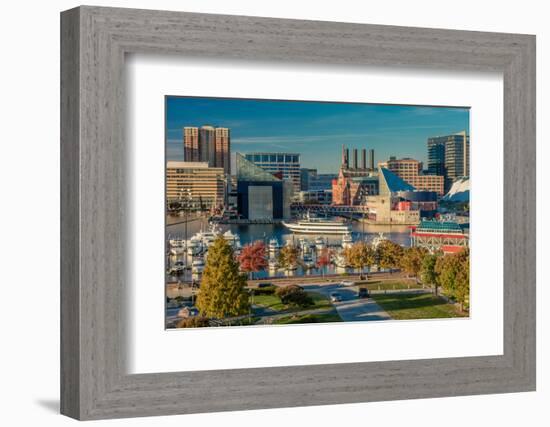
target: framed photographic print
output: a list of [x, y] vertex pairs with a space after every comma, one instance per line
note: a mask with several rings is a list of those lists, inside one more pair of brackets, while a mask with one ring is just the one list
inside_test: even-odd
[[[469, 313], [469, 108], [250, 99], [207, 98], [166, 96], [166, 125], [167, 291], [166, 327], [172, 328], [285, 324], [466, 317]], [[349, 148], [344, 144], [359, 144], [361, 148]], [[375, 163], [376, 153], [384, 160]]]
[[534, 36], [93, 7], [82, 7], [61, 13], [62, 62], [62, 263], [61, 392], [62, 412], [78, 420], [236, 410], [535, 390], [535, 41]]

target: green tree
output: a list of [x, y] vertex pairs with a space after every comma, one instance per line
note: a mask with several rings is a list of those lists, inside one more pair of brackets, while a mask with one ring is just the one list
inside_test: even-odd
[[437, 297], [438, 294], [439, 285], [438, 280], [438, 276], [435, 269], [438, 256], [434, 254], [426, 254], [423, 259], [420, 274], [421, 281], [425, 284], [434, 288], [434, 292]]
[[460, 306], [461, 310], [465, 309], [469, 301], [469, 250], [466, 248], [458, 253], [446, 255], [438, 258], [436, 262], [435, 269], [438, 277], [437, 280], [441, 286], [445, 294], [455, 300]]
[[299, 262], [300, 251], [299, 247], [291, 243], [289, 243], [280, 249], [278, 256], [278, 263], [280, 267], [286, 270], [289, 270], [297, 266]]
[[408, 275], [412, 275], [414, 278], [417, 278], [421, 270], [423, 261], [428, 252], [425, 248], [421, 247], [412, 247], [404, 249], [400, 261], [400, 266]]
[[247, 283], [246, 276], [239, 271], [239, 265], [234, 256], [232, 248], [229, 244], [222, 236], [218, 236], [209, 248], [207, 260], [202, 279], [196, 305], [201, 315], [210, 318], [221, 318], [246, 314], [249, 312], [249, 302], [248, 295], [245, 289]]
[[379, 267], [384, 268], [390, 269], [390, 274], [392, 269], [399, 268], [401, 263], [401, 258], [403, 254], [403, 249], [400, 245], [389, 240], [384, 240], [376, 247], [376, 253]]
[[376, 254], [374, 248], [370, 245], [362, 241], [354, 243], [351, 247], [347, 247], [343, 252], [347, 264], [351, 266], [360, 270], [360, 278], [363, 279], [364, 268], [372, 266], [375, 262], [376, 258], [375, 256]]
[[457, 301], [460, 305], [461, 310], [469, 309], [470, 280], [470, 273], [469, 250], [467, 247], [460, 252], [455, 255], [458, 259], [459, 264], [460, 268], [458, 269], [457, 274], [455, 280], [455, 296]]

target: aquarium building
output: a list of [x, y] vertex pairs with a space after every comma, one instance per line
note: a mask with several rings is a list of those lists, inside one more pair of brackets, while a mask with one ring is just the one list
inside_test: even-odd
[[236, 163], [237, 211], [240, 218], [252, 221], [266, 221], [281, 220], [290, 217], [290, 205], [291, 199], [294, 193], [293, 188], [293, 182], [282, 179], [280, 175], [270, 173], [247, 159], [239, 153], [236, 153]]

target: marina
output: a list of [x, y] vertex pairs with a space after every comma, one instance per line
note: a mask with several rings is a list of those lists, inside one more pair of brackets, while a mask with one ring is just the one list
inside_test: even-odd
[[[292, 231], [292, 227], [281, 224], [209, 224], [207, 217], [187, 223], [187, 239], [185, 235], [185, 223], [168, 224], [166, 228], [167, 254], [166, 279], [167, 283], [184, 282], [198, 282], [208, 256], [208, 247], [217, 235], [222, 235], [230, 244], [237, 255], [243, 246], [259, 240], [266, 245], [267, 268], [252, 275], [256, 279], [263, 279], [294, 276], [312, 276], [352, 274], [359, 272], [347, 265], [341, 251], [358, 241], [365, 241], [376, 246], [382, 240], [389, 239], [405, 247], [411, 246], [410, 228], [402, 225], [391, 226], [371, 225], [354, 222], [345, 223], [340, 219], [315, 221], [317, 226], [326, 228], [317, 232], [297, 233]], [[278, 253], [282, 247], [290, 244], [297, 246], [300, 251], [300, 262], [295, 266], [285, 269], [280, 268], [277, 261]], [[331, 263], [318, 268], [317, 261], [325, 249], [331, 250]], [[334, 228], [336, 223], [338, 233], [324, 231], [329, 227]], [[339, 227], [343, 227], [341, 232]]]

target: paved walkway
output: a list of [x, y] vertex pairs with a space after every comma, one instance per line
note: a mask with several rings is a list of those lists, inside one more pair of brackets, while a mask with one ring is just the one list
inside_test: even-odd
[[342, 301], [333, 304], [343, 321], [347, 322], [352, 321], [365, 321], [390, 320], [391, 318], [388, 313], [384, 310], [371, 298], [358, 298], [356, 289], [353, 287], [346, 287], [339, 284], [319, 285], [310, 284], [312, 285], [303, 285], [305, 290], [320, 293], [330, 298], [330, 294], [336, 292], [341, 295]]

